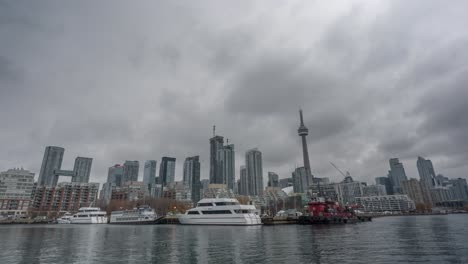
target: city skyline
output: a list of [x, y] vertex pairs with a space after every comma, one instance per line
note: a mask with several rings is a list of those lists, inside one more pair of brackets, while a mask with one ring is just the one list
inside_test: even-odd
[[[106, 178], [102, 182], [98, 181], [93, 181], [90, 177], [90, 171], [93, 158], [81, 157], [77, 157], [75, 160], [74, 170], [64, 170], [54, 163], [61, 164], [65, 149], [57, 146], [46, 146], [44, 153], [42, 168], [53, 172], [49, 178], [51, 179], [58, 176], [67, 178], [64, 180], [59, 180], [55, 181], [55, 185], [61, 182], [95, 182], [103, 184], [109, 181], [109, 172], [106, 174]], [[435, 177], [433, 165], [430, 159], [427, 160], [418, 155], [415, 166], [418, 175], [406, 176], [404, 164], [397, 158], [392, 157], [387, 160], [391, 167], [386, 176], [376, 176], [368, 181], [363, 181], [372, 184], [379, 178], [387, 178], [392, 186], [396, 177], [401, 181], [408, 180], [412, 178], [416, 178], [426, 180], [426, 176], [429, 172], [422, 176], [420, 169], [421, 163], [425, 165], [428, 161], [429, 170], [432, 171], [431, 177]], [[145, 160], [141, 169], [143, 173], [139, 175], [140, 165], [138, 160], [132, 161], [126, 160], [123, 165], [117, 164], [113, 166], [109, 167], [109, 171], [119, 165], [122, 170], [121, 183], [124, 184], [125, 177], [129, 177], [130, 180], [144, 182], [147, 169], [148, 163], [152, 163], [152, 170], [155, 170], [150, 174], [156, 176], [155, 179], [159, 179], [159, 174], [156, 175], [157, 165], [157, 161], [153, 160]], [[182, 175], [177, 175], [177, 158], [163, 156], [161, 164], [167, 163], [167, 160], [171, 162], [169, 172], [172, 182], [184, 182], [184, 174], [185, 160], [182, 166]], [[241, 171], [245, 165], [241, 165], [239, 170], [237, 170], [237, 175], [233, 175], [235, 178], [233, 184], [233, 188], [240, 179]], [[228, 150], [233, 150], [234, 146], [233, 144], [221, 146], [218, 153]], [[267, 187], [270, 172], [263, 174], [263, 187]], [[124, 170], [125, 164], [129, 164], [131, 168], [132, 172], [125, 174], [132, 174], [131, 176], [125, 176]], [[344, 179], [339, 175], [335, 178], [331, 176], [332, 182], [339, 182]], [[291, 174], [283, 176], [273, 173], [281, 179], [291, 178]], [[245, 155], [252, 151], [258, 151], [258, 148], [251, 148], [246, 151]], [[201, 176], [200, 180], [210, 180], [209, 175], [205, 178], [200, 172]], [[48, 169], [49, 166], [46, 162], [52, 162], [53, 170]], [[52, 161], [48, 161], [49, 157], [51, 152], [54, 154]], [[392, 175], [392, 170], [396, 170], [397, 174], [401, 174], [401, 176]], [[294, 170], [290, 172], [293, 174], [300, 166], [296, 165]], [[39, 183], [40, 176], [34, 179]], [[468, 179], [462, 176], [451, 177]], [[440, 173], [436, 175], [448, 176], [446, 174]], [[434, 187], [440, 186], [440, 183], [435, 183]], [[401, 191], [391, 190], [394, 192], [401, 193]], [[79, 176], [75, 177], [77, 169]], [[159, 173], [161, 173], [161, 168], [159, 165]], [[224, 138], [217, 135], [216, 138]], [[78, 180], [82, 178], [88, 181]], [[196, 156], [198, 161], [200, 156]], [[42, 174], [40, 169], [39, 175]], [[326, 178], [331, 178], [322, 176]]]
[[[444, 5], [429, 1], [420, 2], [394, 1], [373, 3], [349, 2], [324, 6], [321, 2], [305, 2], [302, 7], [290, 1], [279, 6], [272, 3], [231, 3], [206, 5], [198, 3], [181, 10], [174, 3], [112, 3], [113, 10], [120, 16], [109, 15], [107, 4], [92, 5], [82, 2], [66, 5], [44, 2], [25, 5], [13, 1], [4, 7], [9, 22], [0, 31], [5, 40], [0, 50], [0, 118], [5, 123], [1, 136], [0, 168], [23, 167], [39, 175], [44, 146], [60, 146], [68, 150], [61, 167], [73, 169], [73, 156], [93, 157], [90, 181], [105, 182], [108, 167], [126, 160], [161, 160], [162, 156], [177, 157], [175, 180], [181, 180], [184, 157], [199, 155], [203, 180], [209, 175], [209, 150], [206, 144], [215, 123], [219, 134], [228, 137], [236, 146], [236, 177], [245, 151], [256, 146], [262, 151], [265, 171], [276, 171], [281, 178], [288, 177], [295, 168], [303, 164], [297, 129], [297, 109], [304, 109], [304, 123], [309, 129], [308, 142], [311, 171], [315, 175], [337, 181], [342, 178], [328, 163], [333, 162], [362, 181], [373, 182], [374, 177], [387, 175], [389, 158], [397, 156], [404, 165], [408, 178], [419, 176], [415, 164], [417, 156], [430, 158], [439, 172], [451, 178], [468, 177], [467, 125], [464, 120], [467, 113], [464, 65], [466, 61], [465, 40], [468, 34], [463, 27], [465, 2]], [[184, 19], [175, 19], [175, 12]]]

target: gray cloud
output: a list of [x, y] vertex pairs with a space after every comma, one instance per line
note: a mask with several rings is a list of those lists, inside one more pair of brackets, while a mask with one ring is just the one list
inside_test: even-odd
[[277, 5], [270, 1], [222, 3], [218, 1], [181, 5], [170, 1], [129, 3], [116, 1], [63, 3], [42, 1], [33, 7], [10, 0], [0, 8], [0, 119], [4, 127], [0, 132], [0, 169], [23, 166], [38, 173], [45, 145], [59, 145], [66, 148], [64, 167], [71, 167], [76, 155], [94, 157], [91, 180], [104, 182], [108, 166], [128, 160], [159, 159], [164, 155], [178, 158], [176, 178], [181, 178], [183, 160], [188, 156], [200, 154], [202, 162], [202, 178], [208, 178], [209, 140], [212, 125], [216, 124], [218, 132], [236, 145], [236, 166], [244, 165], [244, 152], [256, 146], [263, 152], [265, 171], [277, 171], [281, 177], [289, 177], [294, 167], [302, 164], [300, 139], [297, 135], [298, 109], [303, 108], [310, 134], [308, 140], [314, 174], [338, 180], [342, 177], [328, 164], [332, 161], [361, 180], [372, 182], [374, 177], [387, 174], [389, 157], [401, 157], [410, 176], [417, 176], [415, 164], [418, 154], [433, 159], [437, 171], [452, 177], [466, 177], [467, 141], [466, 73], [467, 67], [465, 1], [453, 1], [450, 6], [434, 1], [395, 1], [381, 2], [365, 1], [328, 3], [297, 1]]

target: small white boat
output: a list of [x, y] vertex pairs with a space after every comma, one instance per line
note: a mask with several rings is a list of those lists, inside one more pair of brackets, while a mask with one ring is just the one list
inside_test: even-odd
[[110, 224], [154, 224], [158, 217], [154, 210], [148, 206], [141, 206], [132, 210], [116, 211], [111, 212]]
[[108, 220], [106, 211], [101, 211], [100, 208], [94, 207], [83, 207], [79, 209], [78, 213], [73, 215], [70, 219], [70, 223], [73, 224], [106, 224]]
[[203, 199], [198, 202], [197, 207], [190, 209], [184, 214], [179, 214], [178, 219], [181, 224], [192, 225], [258, 225], [262, 224], [258, 211], [253, 205], [241, 205], [236, 199], [224, 198], [216, 198], [214, 199]]
[[57, 223], [60, 224], [70, 224], [71, 222], [70, 220], [72, 216], [72, 214], [68, 212], [66, 212], [63, 216], [57, 219]]

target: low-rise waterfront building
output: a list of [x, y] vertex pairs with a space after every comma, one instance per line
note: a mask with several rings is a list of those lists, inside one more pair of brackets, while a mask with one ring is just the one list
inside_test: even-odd
[[366, 212], [409, 212], [415, 210], [415, 203], [406, 195], [387, 195], [383, 196], [355, 197], [356, 202], [360, 207], [360, 209]]
[[34, 183], [34, 173], [29, 172], [28, 170], [20, 169], [12, 169], [0, 173], [0, 215], [26, 215], [30, 204]]
[[44, 186], [39, 186], [36, 188], [32, 207], [33, 211], [40, 213], [65, 212], [65, 211], [72, 212], [76, 212], [80, 207], [95, 206], [98, 197], [99, 187], [99, 183], [64, 182], [61, 182], [56, 187]]

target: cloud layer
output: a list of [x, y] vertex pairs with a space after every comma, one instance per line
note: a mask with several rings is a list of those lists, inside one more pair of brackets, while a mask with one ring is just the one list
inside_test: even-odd
[[236, 145], [236, 167], [244, 164], [244, 152], [256, 146], [263, 152], [265, 178], [268, 171], [275, 171], [282, 177], [289, 177], [294, 167], [302, 164], [300, 140], [297, 134], [299, 108], [304, 109], [305, 121], [310, 131], [308, 139], [312, 170], [318, 176], [339, 180], [341, 176], [329, 165], [330, 160], [359, 180], [373, 182], [374, 177], [386, 175], [389, 158], [400, 157], [410, 177], [417, 177], [416, 158], [421, 155], [432, 159], [437, 171], [451, 177], [468, 177], [468, 139], [468, 87], [468, 34], [464, 27], [468, 22], [464, 11], [468, 6], [465, 1], [451, 1], [450, 5], [436, 1], [356, 1], [342, 2], [290, 1], [281, 4], [270, 1], [240, 2], [204, 1], [185, 5], [167, 1], [141, 1], [134, 3], [123, 1], [83, 1], [71, 3], [0, 1], [0, 118], [2, 125], [0, 132], [0, 169], [23, 166], [38, 174], [45, 146], [57, 145], [65, 148], [64, 168], [71, 168], [77, 155], [94, 157], [91, 181], [105, 182], [108, 167], [126, 160], [160, 160], [163, 155], [177, 157], [176, 179], [181, 179], [183, 159], [188, 156], [201, 155], [202, 178], [209, 178], [209, 141], [214, 123], [218, 132]]

